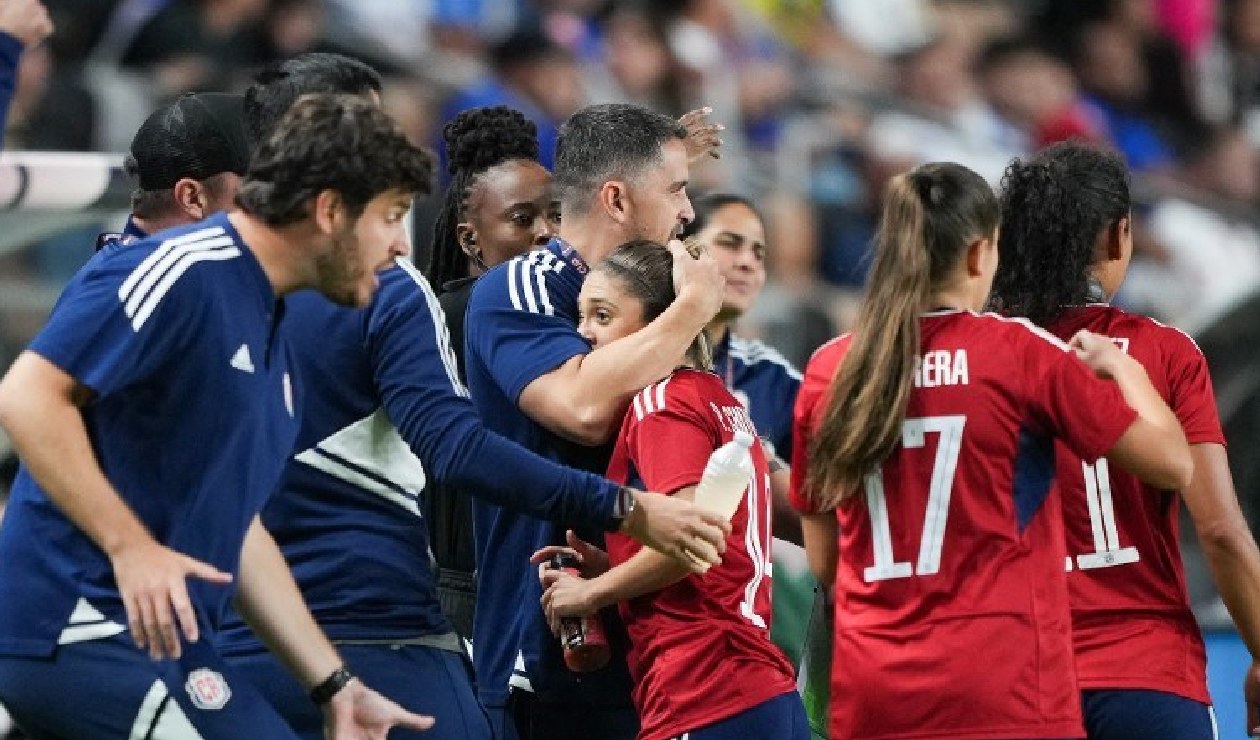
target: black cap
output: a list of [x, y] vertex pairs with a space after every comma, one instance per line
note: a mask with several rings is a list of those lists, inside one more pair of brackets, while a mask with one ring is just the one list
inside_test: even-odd
[[249, 164], [249, 152], [244, 129], [242, 96], [220, 93], [189, 93], [153, 112], [140, 127], [131, 143], [129, 168], [138, 178], [141, 190], [161, 190], [171, 188], [181, 178], [204, 179], [227, 171], [244, 176]]

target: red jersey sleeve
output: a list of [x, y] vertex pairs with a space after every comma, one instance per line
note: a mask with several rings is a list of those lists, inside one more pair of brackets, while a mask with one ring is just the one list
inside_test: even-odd
[[801, 513], [810, 514], [817, 513], [808, 497], [808, 488], [806, 482], [809, 466], [809, 451], [817, 419], [823, 411], [822, 405], [827, 402], [827, 394], [847, 343], [837, 341], [822, 347], [811, 358], [806, 367], [802, 382], [794, 405], [789, 501], [792, 507]]
[[628, 455], [649, 490], [670, 494], [699, 483], [710, 455], [722, 443], [716, 419], [708, 410], [690, 383], [667, 380], [647, 388], [637, 396], [628, 413], [630, 422], [626, 438]]
[[1104, 456], [1137, 418], [1137, 414], [1125, 401], [1115, 382], [1100, 379], [1060, 341], [1047, 333], [1032, 327], [1025, 343], [1027, 348], [1025, 360], [1031, 412], [1035, 422], [1061, 440], [1076, 454], [1084, 460], [1095, 460]]
[[1188, 336], [1175, 329], [1166, 329], [1166, 336], [1160, 343], [1166, 348], [1165, 361], [1170, 394], [1169, 404], [1183, 427], [1188, 443], [1193, 444], [1225, 444], [1207, 363], [1200, 349]]

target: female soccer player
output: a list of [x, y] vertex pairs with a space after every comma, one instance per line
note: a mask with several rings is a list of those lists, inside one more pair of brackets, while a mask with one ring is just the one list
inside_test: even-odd
[[[588, 614], [618, 603], [631, 643], [628, 661], [635, 684], [633, 697], [642, 721], [638, 740], [774, 738], [784, 740], [808, 740], [808, 728], [790, 662], [770, 640], [771, 604], [770, 562], [771, 510], [767, 461], [760, 445], [752, 445], [755, 474], [734, 517], [724, 560], [703, 576], [694, 576], [624, 538], [608, 536], [610, 570], [588, 580], [545, 571], [543, 603], [550, 619]], [[676, 496], [691, 499], [711, 453], [741, 431], [757, 435], [747, 411], [709, 367], [707, 344], [701, 335], [673, 373], [637, 395], [619, 433], [607, 475], [614, 481], [642, 480]], [[596, 348], [638, 331], [663, 312], [674, 299], [671, 252], [655, 242], [639, 241], [626, 244], [596, 266], [583, 285], [579, 300], [582, 333]], [[588, 564], [601, 559], [597, 550], [579, 541], [572, 541]], [[551, 552], [544, 549], [534, 559], [541, 562]]]
[[1190, 453], [1176, 419], [1151, 385], [1140, 365], [1105, 338], [1080, 331], [1069, 346], [1024, 321], [974, 313], [985, 304], [997, 264], [998, 202], [983, 178], [957, 164], [928, 164], [893, 179], [886, 194], [867, 293], [854, 331], [822, 347], [810, 361], [796, 407], [792, 499], [802, 513], [806, 547], [819, 580], [835, 583], [835, 643], [832, 676], [830, 737], [845, 740], [940, 738], [967, 739], [1080, 737], [1083, 733], [1073, 662], [1058, 496], [1050, 496], [1056, 438], [1084, 459], [1109, 458], [1158, 487], [1184, 487], [1192, 473]]
[[[466, 110], [454, 118], [443, 130], [450, 181], [436, 225], [426, 278], [437, 290], [450, 334], [460, 379], [464, 380], [464, 318], [475, 280], [489, 268], [545, 244], [558, 231], [559, 206], [552, 193], [551, 175], [538, 161], [539, 148], [536, 125], [518, 111], [503, 105]], [[425, 512], [437, 573], [438, 590], [444, 611], [462, 636], [471, 639], [476, 595], [474, 581], [475, 559], [471, 501], [466, 493], [442, 489], [425, 499]]]
[[[1063, 338], [1085, 328], [1108, 337], [1143, 366], [1184, 427], [1195, 463], [1195, 476], [1181, 491], [1218, 587], [1252, 656], [1260, 655], [1260, 555], [1236, 500], [1206, 361], [1193, 341], [1177, 330], [1107, 304], [1124, 279], [1132, 249], [1129, 184], [1125, 166], [1117, 156], [1077, 142], [1053, 146], [1027, 161], [1015, 161], [1006, 170], [1002, 200], [1001, 268], [995, 278], [994, 303], [1007, 313], [1025, 316]], [[1206, 740], [1216, 736], [1206, 681], [1206, 649], [1189, 605], [1179, 547], [1177, 490], [1146, 485], [1134, 475], [1108, 467], [1108, 460], [1074, 456], [1060, 448], [1057, 477], [1063, 496], [1074, 641], [1086, 726], [1090, 739]], [[1260, 696], [1260, 669], [1254, 661], [1243, 686], [1250, 706], [1248, 728], [1257, 727], [1254, 701]]]

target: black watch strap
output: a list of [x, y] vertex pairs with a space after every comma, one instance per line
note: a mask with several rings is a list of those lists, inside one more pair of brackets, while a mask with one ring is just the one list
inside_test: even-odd
[[616, 527], [619, 527], [624, 520], [632, 513], [636, 505], [636, 501], [633, 489], [622, 485], [615, 500], [612, 516]]
[[326, 704], [356, 676], [343, 666], [337, 669], [325, 680], [310, 690], [309, 695], [312, 701], [317, 705], [322, 706]]

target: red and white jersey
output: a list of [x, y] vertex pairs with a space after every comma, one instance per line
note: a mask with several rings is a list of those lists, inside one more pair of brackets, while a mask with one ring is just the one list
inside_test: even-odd
[[[831, 737], [852, 740], [1083, 737], [1080, 702], [1073, 661], [1063, 550], [1062, 515], [1053, 488], [1055, 438], [1065, 440], [1080, 456], [1093, 459], [1108, 451], [1136, 418], [1113, 383], [1101, 381], [1056, 338], [1024, 321], [944, 310], [921, 318], [921, 350], [900, 444], [878, 472], [866, 476], [862, 491], [836, 511], [840, 529], [831, 702]], [[819, 349], [808, 365], [795, 411], [792, 501], [799, 510], [810, 512], [803, 481], [812, 437], [825, 410], [834, 374], [851, 342], [846, 335]]]
[[[1179, 493], [1151, 488], [1132, 475], [1101, 460], [1078, 457], [1061, 448], [1057, 479], [1062, 495], [1068, 557], [1069, 583], [1079, 679], [1083, 689], [1148, 689], [1168, 692], [1210, 704], [1206, 683], [1206, 656], [1202, 637], [1189, 605], [1179, 545]], [[1190, 444], [1225, 444], [1206, 362], [1194, 341], [1181, 332], [1144, 317], [1099, 304], [1070, 309], [1048, 329], [1066, 339], [1082, 328], [1108, 336], [1143, 365], [1156, 389], [1176, 414]]]
[[[754, 472], [743, 501], [731, 520], [732, 528], [723, 560], [702, 576], [692, 575], [660, 591], [622, 603], [619, 608], [632, 644], [627, 661], [636, 685], [632, 694], [641, 718], [640, 740], [665, 740], [731, 716], [796, 688], [793, 666], [770, 639], [771, 611], [771, 504], [767, 463], [760, 445], [752, 445]], [[741, 430], [757, 436], [746, 410], [715, 374], [682, 368], [636, 396], [625, 418], [607, 473], [610, 480], [668, 494], [699, 483], [710, 454]], [[613, 565], [626, 561], [640, 549], [639, 543], [622, 534], [609, 534], [606, 541]]]

